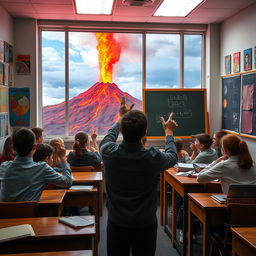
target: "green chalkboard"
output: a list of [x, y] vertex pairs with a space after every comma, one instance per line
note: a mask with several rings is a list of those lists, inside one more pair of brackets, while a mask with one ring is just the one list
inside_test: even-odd
[[188, 138], [195, 134], [204, 133], [208, 133], [209, 129], [206, 106], [206, 89], [143, 89], [143, 110], [147, 115], [148, 121], [148, 125], [147, 134], [149, 138], [161, 138], [165, 135], [161, 123], [160, 118], [162, 115], [166, 121], [168, 117], [171, 112], [175, 113], [174, 114], [174, 120], [178, 123], [178, 127], [176, 130], [174, 135], [179, 137]]

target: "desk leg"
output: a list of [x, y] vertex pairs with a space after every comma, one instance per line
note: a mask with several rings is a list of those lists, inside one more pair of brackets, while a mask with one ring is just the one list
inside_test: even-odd
[[187, 213], [188, 209], [187, 198], [187, 194], [186, 192], [183, 198], [183, 226], [182, 231], [183, 229], [183, 234], [182, 255], [186, 255], [187, 253], [187, 238], [188, 222], [188, 218]]
[[193, 228], [194, 226], [193, 224], [194, 216], [190, 210], [189, 208], [188, 213], [188, 256], [193, 256], [193, 236], [194, 232]]
[[172, 227], [172, 241], [174, 247], [174, 241], [176, 241], [177, 237], [177, 231], [176, 227], [177, 221], [177, 195], [175, 190], [172, 186], [172, 206], [171, 204], [172, 210], [172, 219], [171, 223]]
[[163, 186], [164, 182], [163, 173], [162, 171], [160, 174], [160, 224], [163, 225], [163, 214], [164, 216], [163, 211], [164, 209], [163, 208], [164, 192], [163, 188], [164, 184]]
[[103, 214], [103, 201], [104, 203], [103, 194], [103, 182], [100, 182], [99, 187], [99, 212], [101, 217]]
[[203, 239], [202, 243], [203, 251], [202, 255], [204, 256], [208, 256], [209, 254], [209, 244], [210, 246], [209, 239], [210, 241], [209, 234], [209, 230], [210, 230], [208, 221], [207, 220], [207, 215], [206, 218], [204, 220], [202, 224], [203, 224], [202, 235]]
[[166, 233], [167, 217], [167, 184], [164, 180], [163, 183], [163, 220], [164, 230]]

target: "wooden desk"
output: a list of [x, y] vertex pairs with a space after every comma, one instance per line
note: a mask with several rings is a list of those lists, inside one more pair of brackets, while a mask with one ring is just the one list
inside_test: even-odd
[[41, 217], [60, 216], [63, 209], [63, 202], [66, 192], [66, 190], [65, 190], [59, 189], [61, 190], [44, 190], [40, 198], [39, 205], [39, 213]]
[[95, 187], [91, 190], [84, 190], [70, 189], [66, 190], [66, 192], [63, 205], [67, 206], [76, 207], [81, 207], [88, 206], [92, 207], [93, 213], [94, 214], [96, 220], [97, 236], [98, 241], [100, 237], [100, 229], [99, 212], [98, 205], [99, 207], [98, 200], [98, 191]]
[[86, 184], [92, 184], [97, 187], [98, 191], [98, 195], [99, 211], [101, 217], [103, 213], [103, 177], [102, 172], [72, 172], [73, 182], [74, 186], [75, 185], [81, 184], [79, 185]]
[[28, 253], [10, 254], [1, 254], [1, 256], [93, 256], [93, 252], [90, 250], [80, 250], [76, 251], [67, 251], [49, 252], [44, 252], [38, 253], [40, 252], [32, 253]]
[[[63, 224], [58, 221], [58, 217], [40, 217], [38, 218], [28, 218], [6, 219], [0, 219], [0, 228], [16, 225], [25, 224], [31, 224], [33, 228], [36, 235], [31, 237], [1, 243], [0, 250], [0, 254], [13, 253], [42, 252], [45, 251], [56, 251], [79, 250], [84, 250], [93, 249], [95, 256], [97, 255], [97, 244], [96, 237], [95, 224], [87, 227], [75, 229], [67, 225]], [[82, 218], [95, 221], [95, 216], [80, 216]]]
[[256, 227], [245, 227], [241, 228], [231, 228], [232, 234], [232, 256], [245, 256], [243, 255], [250, 256], [255, 256], [256, 254]]
[[[170, 168], [164, 172], [163, 197], [163, 222], [165, 231], [170, 235], [172, 240], [173, 246], [177, 248], [182, 255], [186, 255], [186, 249], [187, 243], [186, 239], [187, 227], [187, 194], [193, 192], [204, 192], [205, 185], [201, 183], [197, 182], [196, 178], [187, 177], [181, 176], [174, 176], [178, 172], [174, 168]], [[183, 203], [183, 241], [182, 248], [180, 248], [180, 244], [178, 244], [177, 239], [176, 233], [177, 207], [176, 208], [177, 203], [176, 196], [178, 193], [182, 197]], [[167, 187], [168, 183], [172, 188], [172, 221], [171, 229], [167, 224]]]
[[210, 197], [213, 193], [195, 193], [193, 194], [188, 194], [188, 254], [189, 256], [193, 255], [193, 220], [196, 216], [202, 223], [203, 227], [202, 232], [203, 240], [202, 242], [203, 256], [209, 256], [209, 247], [210, 243], [209, 234], [210, 228], [215, 225], [219, 225], [225, 223], [225, 218], [227, 214], [227, 204], [221, 204], [216, 201]]

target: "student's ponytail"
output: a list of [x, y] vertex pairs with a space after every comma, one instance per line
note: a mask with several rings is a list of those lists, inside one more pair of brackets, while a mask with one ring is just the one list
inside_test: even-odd
[[248, 147], [246, 143], [247, 142], [241, 141], [239, 143], [239, 149], [240, 157], [239, 162], [238, 164], [240, 168], [244, 169], [248, 169], [252, 167], [253, 165], [253, 161], [249, 152]]
[[83, 150], [86, 146], [87, 141], [88, 143], [89, 138], [88, 134], [83, 132], [78, 132], [75, 136], [75, 141], [73, 145], [73, 149], [75, 154], [75, 157], [79, 158], [82, 157], [83, 153]]

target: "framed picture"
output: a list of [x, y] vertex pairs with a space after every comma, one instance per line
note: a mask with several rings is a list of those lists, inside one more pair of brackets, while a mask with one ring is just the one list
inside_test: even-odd
[[11, 63], [12, 65], [13, 61], [13, 46], [9, 45], [9, 63]]
[[9, 84], [9, 77], [8, 79], [9, 71], [9, 64], [8, 63], [4, 63], [4, 85], [8, 86]]
[[0, 62], [4, 62], [4, 41], [2, 40], [0, 40]]
[[19, 74], [30, 74], [30, 55], [16, 55], [16, 73]]
[[249, 49], [245, 49], [244, 52], [244, 71], [251, 70], [252, 68], [252, 48], [247, 48]]
[[237, 52], [233, 54], [233, 72], [235, 73], [239, 73], [240, 71], [240, 52]]
[[225, 72], [226, 74], [230, 74], [231, 72], [231, 55], [227, 55], [226, 57], [225, 55]]
[[5, 40], [4, 45], [4, 62], [9, 63], [9, 45]]
[[4, 83], [4, 64], [0, 62], [0, 85], [3, 85]]

